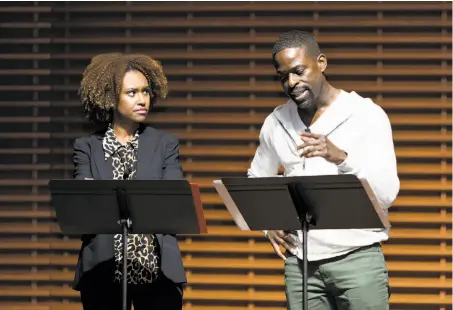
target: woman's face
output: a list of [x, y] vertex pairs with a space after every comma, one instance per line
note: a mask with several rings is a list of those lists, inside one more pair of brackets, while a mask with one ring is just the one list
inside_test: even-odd
[[150, 103], [152, 96], [151, 90], [149, 86], [146, 78], [141, 72], [134, 70], [125, 73], [120, 93], [118, 105], [116, 110], [117, 114], [116, 116], [138, 123], [145, 121], [147, 115], [150, 107]]

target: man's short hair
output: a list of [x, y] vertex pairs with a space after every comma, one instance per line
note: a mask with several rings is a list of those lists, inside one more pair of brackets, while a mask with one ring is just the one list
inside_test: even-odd
[[272, 52], [272, 59], [274, 59], [275, 55], [279, 52], [285, 49], [290, 48], [305, 48], [309, 55], [313, 57], [317, 57], [321, 52], [319, 46], [315, 37], [311, 33], [304, 31], [295, 30], [291, 30], [280, 35], [279, 40], [274, 44]]

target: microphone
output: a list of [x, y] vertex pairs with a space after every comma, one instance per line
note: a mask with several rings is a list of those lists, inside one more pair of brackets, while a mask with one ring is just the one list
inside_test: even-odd
[[[302, 159], [303, 164], [303, 168], [305, 171], [306, 163], [306, 158], [304, 157], [300, 158]], [[304, 131], [308, 133], [312, 133], [311, 132], [310, 128], [307, 127]], [[304, 150], [303, 148], [302, 151]]]

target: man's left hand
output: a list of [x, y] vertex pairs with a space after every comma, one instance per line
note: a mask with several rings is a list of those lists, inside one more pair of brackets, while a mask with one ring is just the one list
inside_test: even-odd
[[338, 165], [342, 163], [346, 159], [347, 155], [344, 151], [341, 150], [337, 147], [325, 136], [309, 132], [304, 132], [300, 134], [301, 138], [305, 143], [297, 147], [297, 150], [304, 149], [304, 152], [300, 156], [305, 158], [318, 157], [322, 157], [328, 161]]

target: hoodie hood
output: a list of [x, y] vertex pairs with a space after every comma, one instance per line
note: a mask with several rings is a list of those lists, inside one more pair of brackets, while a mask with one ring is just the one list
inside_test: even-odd
[[[342, 90], [336, 99], [331, 105], [309, 128], [311, 132], [327, 136], [352, 116], [355, 110], [362, 109], [360, 108], [367, 104], [374, 104], [371, 99], [362, 97], [355, 92], [351, 92], [349, 93]], [[294, 101], [290, 99], [286, 103], [275, 108], [272, 114], [273, 116], [284, 129], [297, 146], [303, 141], [300, 138], [300, 133], [306, 130], [307, 126], [301, 121], [297, 111], [298, 107]]]

